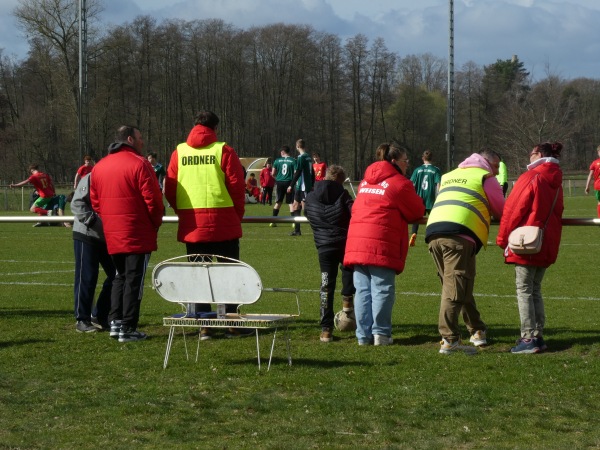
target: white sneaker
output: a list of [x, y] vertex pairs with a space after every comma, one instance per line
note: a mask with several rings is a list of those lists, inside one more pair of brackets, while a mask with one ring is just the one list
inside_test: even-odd
[[439, 352], [441, 354], [450, 354], [460, 352], [462, 352], [468, 355], [473, 355], [477, 353], [477, 349], [473, 347], [462, 345], [461, 344], [460, 340], [452, 343], [449, 343], [444, 337], [440, 343], [441, 346]]
[[470, 342], [477, 347], [486, 346], [487, 344], [486, 335], [486, 331], [481, 330], [477, 330], [470, 338]]
[[384, 346], [393, 344], [393, 339], [390, 335], [390, 337], [383, 335], [374, 335], [374, 345], [377, 346]]

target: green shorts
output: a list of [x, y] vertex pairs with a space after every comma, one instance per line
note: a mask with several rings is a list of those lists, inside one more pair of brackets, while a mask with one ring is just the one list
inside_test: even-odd
[[50, 197], [46, 198], [40, 197], [34, 202], [34, 205], [40, 208], [47, 210], [52, 210], [56, 205], [60, 209], [64, 211], [66, 204], [66, 196], [62, 195], [55, 195], [54, 197]]

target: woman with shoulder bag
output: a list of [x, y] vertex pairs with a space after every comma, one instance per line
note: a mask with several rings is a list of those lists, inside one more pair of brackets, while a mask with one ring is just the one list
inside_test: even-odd
[[[506, 202], [496, 242], [504, 251], [505, 264], [515, 264], [516, 288], [521, 327], [521, 336], [510, 353], [538, 353], [547, 349], [543, 336], [545, 317], [544, 304], [541, 291], [541, 285], [546, 269], [556, 261], [561, 238], [563, 205], [562, 174], [559, 161], [563, 145], [558, 142], [551, 143], [547, 142], [535, 146], [529, 156], [530, 160], [527, 171], [518, 178]], [[509, 244], [509, 235], [514, 229], [525, 226], [539, 227], [543, 233], [543, 242], [538, 253], [520, 253], [518, 249], [512, 250]]]

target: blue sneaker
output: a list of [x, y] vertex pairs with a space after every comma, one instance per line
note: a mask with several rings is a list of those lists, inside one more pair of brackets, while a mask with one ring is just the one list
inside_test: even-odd
[[540, 344], [538, 338], [521, 338], [515, 343], [517, 344], [515, 347], [511, 348], [510, 352], [516, 354], [531, 354], [540, 352]]
[[548, 347], [547, 346], [542, 336], [538, 336], [537, 338], [539, 346], [540, 352], [542, 352], [546, 351]]

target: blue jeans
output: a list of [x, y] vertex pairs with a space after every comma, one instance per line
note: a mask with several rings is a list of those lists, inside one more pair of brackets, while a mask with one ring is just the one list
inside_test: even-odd
[[357, 324], [356, 336], [360, 344], [369, 344], [373, 342], [373, 335], [380, 335], [391, 337], [392, 329], [392, 311], [395, 300], [395, 273], [394, 269], [372, 266], [354, 265], [354, 283], [356, 290], [354, 301], [354, 306]]

